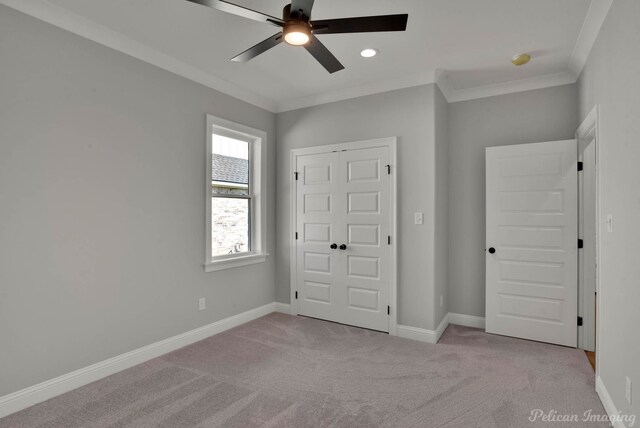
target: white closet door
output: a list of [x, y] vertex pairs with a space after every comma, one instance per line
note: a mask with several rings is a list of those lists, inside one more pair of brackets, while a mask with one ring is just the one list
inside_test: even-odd
[[296, 183], [297, 187], [297, 268], [298, 312], [303, 315], [340, 322], [344, 304], [339, 299], [341, 293], [338, 290], [337, 278], [339, 258], [339, 250], [330, 248], [332, 244], [337, 243], [339, 237], [336, 228], [339, 223], [338, 219], [344, 210], [340, 205], [345, 203], [339, 196], [339, 153], [322, 154], [302, 156], [297, 157], [298, 179]]
[[486, 148], [486, 332], [575, 347], [577, 338], [577, 146], [574, 140]]
[[299, 314], [382, 331], [388, 331], [389, 278], [390, 248], [388, 241], [390, 230], [390, 182], [386, 167], [389, 163], [389, 148], [373, 148], [304, 156], [299, 156], [297, 162], [298, 179], [297, 184], [297, 229], [300, 237], [296, 242], [297, 247], [298, 309]]
[[345, 302], [345, 323], [361, 326], [377, 330], [388, 331], [389, 275], [390, 247], [387, 240], [390, 233], [390, 185], [386, 167], [389, 163], [389, 148], [376, 148], [371, 149], [347, 151], [340, 154], [341, 178], [341, 192], [345, 202], [344, 211], [339, 217], [339, 231], [346, 249], [340, 251], [340, 264], [337, 278], [340, 284], [341, 300]]

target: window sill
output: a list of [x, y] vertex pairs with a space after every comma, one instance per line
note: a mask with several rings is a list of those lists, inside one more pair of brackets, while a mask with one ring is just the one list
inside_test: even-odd
[[255, 254], [230, 258], [226, 259], [211, 261], [204, 264], [205, 272], [210, 272], [222, 270], [226, 269], [230, 269], [243, 266], [265, 262], [269, 254], [264, 253], [262, 254]]

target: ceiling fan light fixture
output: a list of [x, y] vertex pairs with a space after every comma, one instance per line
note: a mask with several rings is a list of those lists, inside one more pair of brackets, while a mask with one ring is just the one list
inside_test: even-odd
[[311, 36], [311, 32], [309, 26], [303, 23], [295, 22], [286, 25], [284, 29], [284, 38], [285, 42], [291, 45], [296, 46], [302, 46], [307, 44], [310, 40]]

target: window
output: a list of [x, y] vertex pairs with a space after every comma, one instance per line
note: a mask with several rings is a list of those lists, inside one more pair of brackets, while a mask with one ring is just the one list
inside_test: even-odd
[[206, 179], [207, 193], [207, 227], [205, 271], [211, 271], [236, 267], [265, 261], [265, 228], [263, 224], [265, 216], [264, 196], [264, 172], [262, 151], [266, 143], [266, 136], [264, 132], [212, 116], [207, 115], [207, 172]]

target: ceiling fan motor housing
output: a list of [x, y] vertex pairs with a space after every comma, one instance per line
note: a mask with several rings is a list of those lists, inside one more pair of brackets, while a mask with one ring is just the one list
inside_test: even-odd
[[286, 4], [283, 9], [283, 20], [286, 21], [294, 20], [295, 21], [309, 23], [310, 19], [310, 16], [306, 16], [301, 10], [297, 11], [291, 11], [291, 4]]
[[283, 26], [284, 41], [291, 45], [298, 46], [306, 45], [311, 40], [312, 28], [309, 22], [309, 17], [305, 16], [302, 12], [290, 14], [291, 6], [290, 4], [284, 7], [283, 12], [283, 18], [285, 22]]

